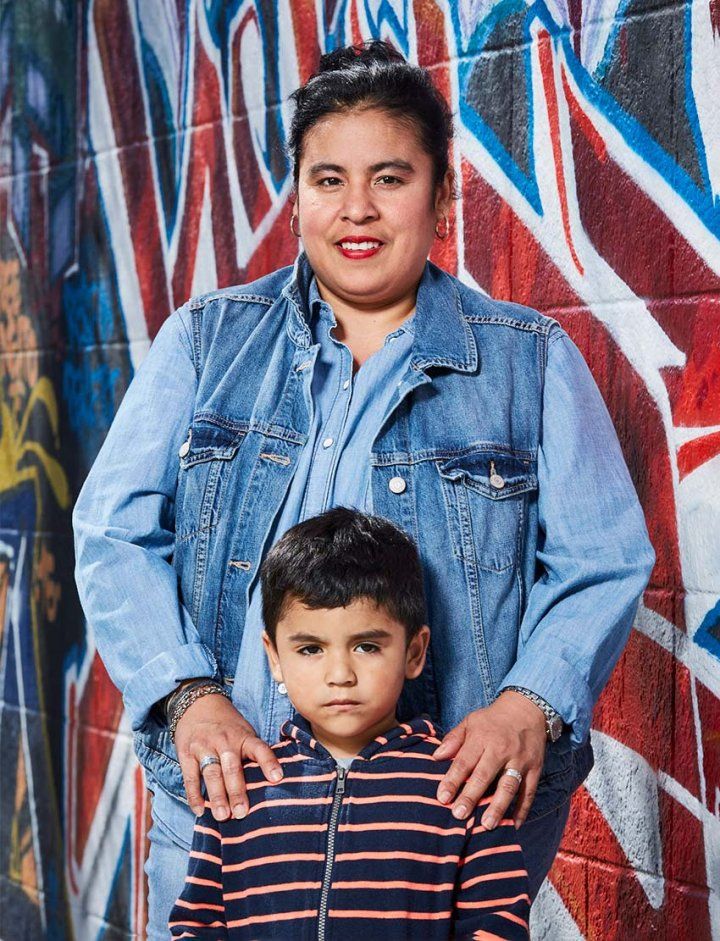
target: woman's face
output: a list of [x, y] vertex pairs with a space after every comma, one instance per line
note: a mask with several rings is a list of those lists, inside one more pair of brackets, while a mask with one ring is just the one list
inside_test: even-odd
[[[376, 108], [326, 116], [305, 134], [299, 172], [296, 213], [303, 246], [322, 290], [358, 309], [374, 309], [394, 303], [415, 291], [434, 238], [435, 223], [449, 210], [450, 186], [449, 178], [433, 193], [433, 161], [420, 145], [416, 131]], [[346, 239], [371, 242], [373, 247], [360, 250], [342, 244]]]

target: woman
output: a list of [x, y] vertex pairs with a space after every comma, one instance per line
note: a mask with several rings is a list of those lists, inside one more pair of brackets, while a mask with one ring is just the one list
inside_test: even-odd
[[426, 669], [403, 693], [405, 715], [426, 712], [448, 732], [438, 754], [455, 758], [437, 793], [464, 820], [497, 774], [499, 794], [483, 812], [482, 824], [492, 827], [513, 799], [534, 897], [554, 857], [568, 813], [569, 797], [592, 767], [589, 728], [593, 705], [620, 653], [654, 560], [642, 514], [606, 409], [582, 357], [557, 322], [519, 305], [491, 301], [426, 260], [434, 239], [448, 238], [454, 174], [447, 164], [452, 118], [425, 71], [411, 66], [383, 42], [324, 55], [318, 73], [292, 95], [296, 105], [289, 145], [296, 190], [290, 228], [304, 243], [296, 262], [250, 284], [193, 299], [167, 319], [128, 391], [74, 509], [78, 590], [105, 664], [123, 696], [154, 800], [149, 861], [149, 939], [166, 937], [166, 916], [183, 883], [194, 813], [202, 812], [201, 775], [217, 819], [244, 812], [246, 801], [240, 761], [249, 755], [273, 782], [283, 773], [268, 745], [292, 707], [270, 678], [262, 651], [258, 568], [265, 552], [291, 525], [335, 504], [386, 515], [416, 538], [425, 564], [432, 639]]

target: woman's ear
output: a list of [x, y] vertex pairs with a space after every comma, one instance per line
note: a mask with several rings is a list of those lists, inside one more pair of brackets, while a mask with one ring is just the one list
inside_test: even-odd
[[427, 625], [423, 625], [413, 637], [407, 647], [405, 675], [406, 679], [414, 679], [420, 675], [424, 667], [430, 636], [430, 630]]
[[276, 647], [265, 630], [263, 632], [262, 639], [272, 675], [276, 682], [282, 682], [283, 678]]
[[449, 216], [453, 199], [455, 196], [455, 189], [456, 175], [453, 167], [448, 168], [441, 184], [436, 188], [434, 204], [434, 210], [437, 214]]

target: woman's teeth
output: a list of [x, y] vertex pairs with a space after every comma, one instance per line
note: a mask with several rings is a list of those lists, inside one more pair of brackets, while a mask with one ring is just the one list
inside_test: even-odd
[[340, 243], [343, 249], [351, 251], [355, 250], [358, 251], [377, 248], [383, 243], [377, 242], [371, 242], [362, 242], [358, 243], [354, 242], [351, 243], [345, 242]]

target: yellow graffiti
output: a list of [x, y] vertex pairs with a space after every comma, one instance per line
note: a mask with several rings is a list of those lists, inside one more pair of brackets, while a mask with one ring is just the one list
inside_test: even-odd
[[43, 405], [49, 419], [55, 447], [59, 448], [58, 406], [53, 386], [46, 376], [39, 377], [38, 354], [35, 331], [29, 318], [20, 313], [20, 265], [17, 259], [0, 260], [0, 348], [2, 352], [1, 367], [3, 376], [0, 412], [0, 494], [9, 491], [26, 481], [33, 482], [40, 518], [41, 496], [39, 467], [43, 470], [58, 503], [63, 510], [69, 505], [70, 497], [67, 478], [61, 465], [39, 441], [28, 440], [28, 427], [33, 411], [37, 405]]

